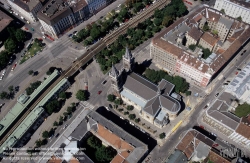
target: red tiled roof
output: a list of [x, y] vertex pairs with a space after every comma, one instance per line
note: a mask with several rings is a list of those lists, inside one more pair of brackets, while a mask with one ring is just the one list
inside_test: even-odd
[[198, 27], [193, 27], [193, 29], [192, 27], [190, 31], [188, 31], [188, 35], [194, 39], [194, 40], [198, 41], [202, 35], [204, 33], [197, 28]]
[[49, 159], [47, 163], [61, 163], [63, 161], [61, 159], [55, 156], [52, 156], [50, 160]]
[[211, 162], [216, 163], [229, 163], [231, 162], [227, 160], [219, 155], [212, 151], [211, 150], [208, 157]]
[[212, 46], [214, 46], [218, 41], [218, 39], [216, 38], [211, 34], [207, 32], [206, 32], [202, 35], [201, 39], [202, 39]]

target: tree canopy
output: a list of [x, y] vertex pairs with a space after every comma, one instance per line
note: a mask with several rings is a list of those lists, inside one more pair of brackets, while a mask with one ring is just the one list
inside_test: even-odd
[[30, 84], [30, 87], [26, 88], [26, 93], [27, 95], [31, 95], [34, 91], [34, 90], [38, 88], [42, 82], [41, 81], [37, 81], [35, 82]]
[[15, 51], [16, 47], [16, 43], [12, 38], [8, 38], [4, 43], [5, 48], [8, 52], [12, 52], [11, 53]]
[[96, 137], [94, 136], [90, 136], [87, 140], [87, 144], [91, 147], [95, 149], [97, 149], [101, 147], [102, 145], [102, 141]]
[[78, 90], [76, 94], [76, 98], [81, 101], [86, 101], [88, 98], [87, 91], [85, 90]]
[[48, 114], [51, 114], [55, 111], [60, 107], [60, 105], [59, 101], [55, 100], [53, 100], [49, 102], [45, 105], [46, 110]]
[[114, 157], [117, 153], [117, 151], [111, 147], [110, 146], [106, 147], [102, 146], [103, 147], [98, 148], [95, 153], [95, 158], [96, 156], [97, 161], [102, 162], [110, 162]]
[[248, 116], [246, 115], [250, 114], [250, 105], [249, 105], [246, 103], [243, 104], [238, 106], [235, 111], [236, 116], [241, 117], [239, 118], [243, 117]]
[[24, 31], [20, 29], [17, 29], [15, 33], [15, 36], [18, 42], [22, 42], [25, 41], [26, 36]]

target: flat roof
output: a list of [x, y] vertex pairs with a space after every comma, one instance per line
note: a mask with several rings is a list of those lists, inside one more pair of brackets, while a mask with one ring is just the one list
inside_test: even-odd
[[37, 96], [51, 81], [57, 77], [59, 73], [58, 70], [55, 70], [36, 90], [31, 94], [29, 99], [23, 104], [17, 102], [14, 106], [5, 116], [0, 122], [0, 125], [4, 126], [2, 127], [0, 131], [0, 135], [2, 135], [6, 130], [13, 122], [24, 110]]
[[0, 22], [0, 32], [8, 26], [8, 25], [14, 20], [2, 11], [0, 9], [0, 19], [1, 17]]

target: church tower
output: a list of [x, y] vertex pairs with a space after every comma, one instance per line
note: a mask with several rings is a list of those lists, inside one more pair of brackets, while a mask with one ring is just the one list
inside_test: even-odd
[[122, 84], [121, 78], [122, 80], [121, 76], [122, 74], [118, 71], [114, 65], [113, 64], [110, 72], [109, 75], [111, 79], [111, 86], [115, 92], [119, 94], [120, 90], [121, 92], [122, 87], [121, 83]]
[[126, 47], [126, 51], [124, 56], [123, 57], [123, 67], [127, 73], [128, 72], [129, 72], [133, 70], [134, 63], [134, 59], [129, 49], [127, 48], [129, 47]]

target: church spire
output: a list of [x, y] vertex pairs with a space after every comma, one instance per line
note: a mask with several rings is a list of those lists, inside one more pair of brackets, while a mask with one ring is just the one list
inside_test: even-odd
[[124, 57], [126, 59], [130, 61], [132, 59], [132, 55], [129, 49], [127, 48], [129, 47], [126, 47], [126, 51]]
[[113, 64], [110, 72], [110, 75], [116, 78], [119, 76], [119, 72]]

